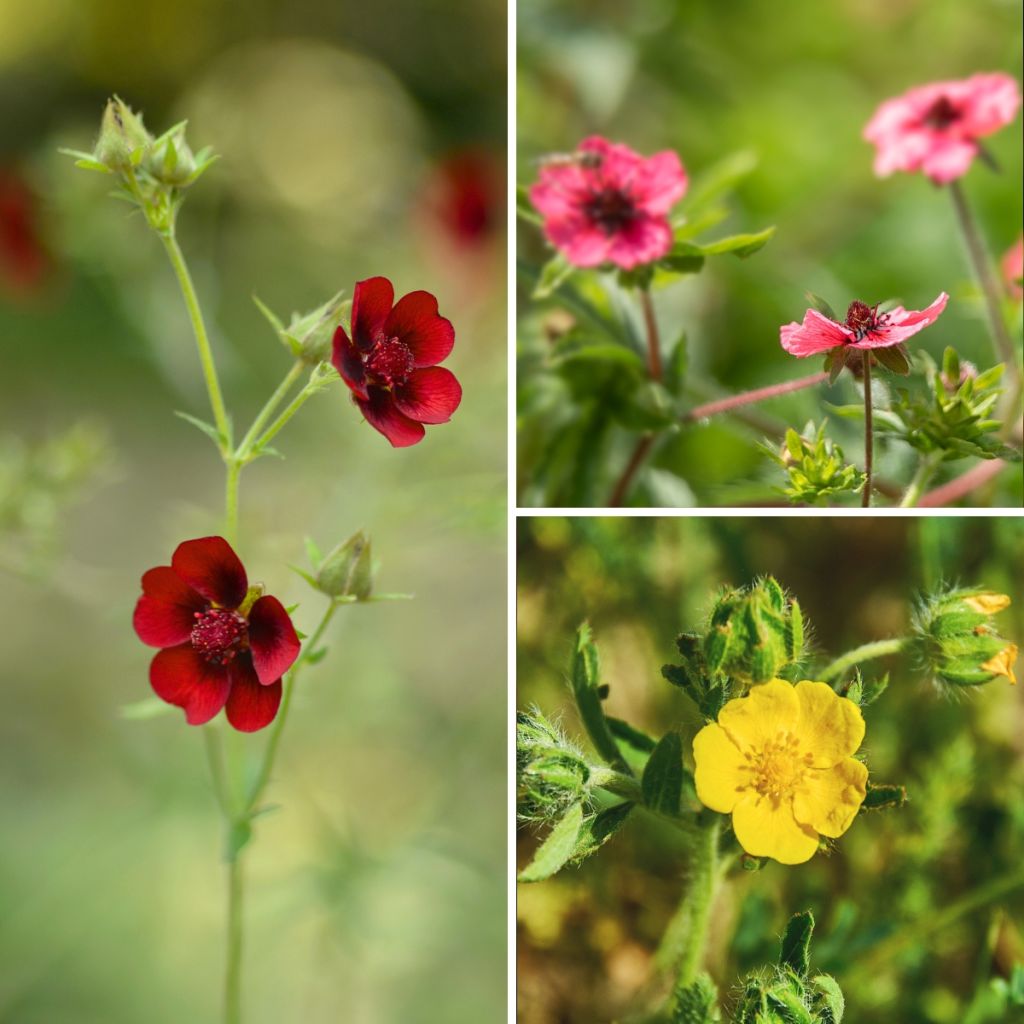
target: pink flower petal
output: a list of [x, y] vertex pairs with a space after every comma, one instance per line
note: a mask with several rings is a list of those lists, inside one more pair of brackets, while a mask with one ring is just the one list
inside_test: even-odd
[[841, 325], [827, 318], [816, 310], [808, 309], [802, 324], [793, 322], [780, 328], [780, 342], [785, 351], [799, 357], [811, 356], [850, 342], [853, 337], [853, 333]]
[[639, 207], [649, 214], [655, 216], [664, 216], [675, 203], [685, 195], [688, 184], [688, 178], [678, 155], [672, 151], [662, 151], [643, 161], [634, 176], [632, 190]]
[[267, 595], [258, 599], [250, 610], [248, 624], [253, 666], [260, 683], [267, 686], [280, 679], [293, 664], [300, 651], [300, 642], [288, 613], [277, 598]]
[[406, 383], [394, 389], [394, 402], [399, 412], [418, 423], [435, 424], [448, 422], [460, 404], [463, 390], [453, 373], [442, 367], [430, 367], [415, 370]]
[[586, 222], [580, 217], [557, 221], [548, 221], [544, 227], [548, 238], [554, 246], [562, 252], [570, 264], [583, 268], [597, 266], [608, 261], [612, 238], [599, 228]]
[[351, 340], [340, 324], [336, 329], [333, 339], [332, 364], [352, 392], [362, 398], [367, 398], [365, 369], [358, 348]]
[[671, 229], [666, 220], [646, 217], [640, 217], [612, 236], [608, 259], [624, 269], [628, 269], [653, 262], [664, 256], [672, 248], [673, 238]]
[[154, 647], [173, 647], [188, 641], [195, 622], [195, 613], [204, 609], [208, 603], [204, 598], [185, 583], [170, 566], [162, 566], [148, 571], [142, 578], [143, 596], [138, 600], [133, 617], [133, 627], [142, 642]]
[[945, 308], [949, 298], [948, 294], [943, 292], [923, 311], [907, 311], [901, 307], [896, 307], [888, 313], [888, 323], [879, 330], [867, 335], [859, 341], [852, 342], [853, 346], [862, 349], [869, 349], [892, 346], [903, 342], [934, 322]]
[[206, 599], [229, 609], [236, 609], [244, 600], [248, 587], [246, 572], [239, 558], [225, 539], [217, 535], [183, 542], [177, 548], [172, 557], [172, 568], [182, 580]]
[[937, 139], [920, 161], [920, 168], [925, 175], [938, 184], [946, 184], [966, 174], [978, 153], [978, 145], [972, 141], [951, 138]]
[[410, 419], [397, 410], [392, 393], [378, 387], [369, 387], [369, 398], [365, 400], [354, 397], [356, 403], [371, 426], [386, 437], [393, 447], [399, 448], [411, 446], [421, 441], [425, 434], [423, 425]]
[[964, 83], [966, 94], [962, 101], [963, 118], [961, 127], [964, 132], [975, 138], [989, 135], [1012, 122], [1021, 104], [1021, 93], [1017, 81], [1012, 76], [1000, 73], [974, 75]]
[[439, 315], [437, 299], [427, 291], [414, 291], [401, 298], [388, 317], [384, 329], [388, 337], [396, 337], [412, 351], [416, 367], [433, 366], [443, 361], [450, 353], [454, 345], [455, 336], [453, 327], [449, 320]]
[[563, 218], [573, 216], [587, 197], [588, 180], [587, 173], [576, 165], [542, 167], [540, 180], [529, 189], [530, 202], [546, 218]]
[[236, 730], [244, 732], [255, 732], [269, 725], [276, 716], [282, 698], [282, 685], [279, 679], [267, 685], [261, 685], [250, 662], [241, 658], [232, 663], [230, 673], [230, 690], [226, 704], [226, 716], [229, 722]]
[[351, 313], [352, 337], [358, 347], [365, 350], [371, 348], [382, 331], [384, 323], [392, 308], [394, 297], [394, 290], [390, 281], [383, 277], [374, 277], [359, 282], [355, 285]]
[[227, 668], [207, 662], [188, 644], [159, 651], [152, 660], [150, 667], [150, 683], [157, 696], [169, 703], [185, 710], [187, 723], [199, 726], [212, 719], [224, 706], [228, 698], [230, 683]]

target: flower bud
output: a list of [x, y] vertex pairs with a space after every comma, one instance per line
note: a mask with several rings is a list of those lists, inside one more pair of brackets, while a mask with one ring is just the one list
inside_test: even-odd
[[146, 155], [145, 166], [154, 179], [168, 186], [180, 188], [189, 185], [195, 180], [198, 165], [195, 157], [185, 138], [185, 122], [181, 122], [156, 139]]
[[353, 597], [360, 601], [365, 601], [370, 597], [373, 587], [373, 574], [370, 539], [360, 530], [338, 546], [326, 556], [316, 573], [315, 584], [320, 591], [334, 598]]
[[115, 172], [125, 172], [131, 170], [139, 164], [153, 142], [153, 138], [145, 128], [141, 116], [135, 113], [116, 95], [108, 101], [103, 116], [100, 133], [94, 152], [95, 159]]
[[1010, 605], [1009, 596], [983, 590], [957, 589], [927, 600], [916, 611], [914, 625], [914, 643], [920, 658], [930, 670], [937, 682], [955, 686], [972, 686], [986, 684], [1001, 676], [1016, 684], [1014, 666], [1018, 653], [1017, 645], [1000, 636], [992, 621], [992, 616]]
[[582, 755], [555, 726], [535, 708], [517, 713], [516, 750], [517, 772], [517, 800], [519, 817], [524, 820], [541, 821], [558, 819], [567, 808], [587, 797], [590, 769]]

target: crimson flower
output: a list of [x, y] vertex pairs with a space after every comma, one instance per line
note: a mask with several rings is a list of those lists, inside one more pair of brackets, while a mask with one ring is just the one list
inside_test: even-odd
[[864, 138], [876, 146], [875, 174], [883, 178], [897, 171], [921, 171], [937, 184], [946, 184], [966, 173], [980, 149], [977, 139], [991, 134], [1012, 121], [1021, 102], [1021, 95], [1015, 78], [1001, 73], [975, 75], [964, 80], [933, 83], [915, 88], [880, 105], [863, 132]]
[[924, 311], [907, 311], [900, 305], [885, 313], [878, 313], [878, 306], [871, 307], [860, 301], [851, 302], [844, 323], [836, 322], [814, 309], [808, 309], [802, 323], [793, 322], [780, 328], [781, 345], [788, 353], [801, 357], [811, 356], [841, 346], [863, 349], [883, 348], [898, 345], [934, 322], [943, 311], [949, 296], [944, 292]]
[[274, 596], [260, 596], [260, 588], [249, 589], [246, 570], [225, 538], [214, 536], [185, 541], [176, 548], [169, 565], [152, 568], [142, 576], [143, 594], [135, 606], [133, 627], [144, 644], [160, 648], [150, 665], [150, 684], [160, 699], [184, 709], [188, 724], [199, 725], [208, 722], [226, 707], [227, 721], [239, 731], [252, 732], [263, 728], [275, 718], [282, 694], [281, 678], [297, 658], [301, 646], [287, 611]]
[[11, 291], [26, 293], [34, 291], [41, 285], [49, 267], [49, 260], [40, 235], [38, 200], [20, 174], [0, 168], [0, 282], [10, 286]]
[[351, 338], [340, 324], [334, 334], [332, 363], [351, 391], [366, 420], [395, 447], [413, 446], [425, 436], [424, 424], [447, 423], [460, 404], [463, 390], [453, 373], [437, 365], [447, 357], [455, 344], [452, 323], [439, 315], [436, 297], [425, 291], [413, 291], [395, 303], [393, 284], [385, 277], [374, 277], [355, 284], [351, 314]]
[[647, 159], [626, 146], [593, 135], [582, 142], [572, 157], [552, 157], [542, 168], [539, 181], [530, 188], [530, 201], [543, 216], [546, 237], [576, 267], [591, 267], [610, 262], [626, 270], [664, 257], [673, 244], [673, 233], [666, 214], [685, 193], [689, 181], [677, 153], [664, 150]]

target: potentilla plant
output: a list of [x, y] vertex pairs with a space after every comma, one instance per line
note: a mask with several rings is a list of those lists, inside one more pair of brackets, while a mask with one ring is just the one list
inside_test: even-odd
[[[236, 439], [195, 288], [176, 234], [177, 219], [188, 189], [213, 165], [211, 150], [192, 151], [183, 121], [156, 138], [146, 129], [142, 117], [116, 96], [106, 106], [98, 140], [92, 153], [69, 151], [79, 166], [114, 178], [115, 195], [141, 213], [166, 250], [190, 318], [213, 421], [177, 413], [212, 439], [226, 469], [224, 522], [207, 536], [180, 541], [161, 564], [144, 572], [132, 622], [140, 641], [157, 650], [150, 664], [149, 681], [157, 707], [180, 708], [188, 725], [201, 727], [214, 790], [223, 819], [228, 880], [228, 917], [223, 1019], [229, 1024], [242, 1021], [243, 856], [254, 834], [254, 819], [272, 809], [264, 803], [294, 691], [303, 668], [323, 658], [325, 632], [340, 606], [406, 597], [375, 593], [370, 539], [360, 530], [325, 555], [307, 540], [311, 570], [296, 570], [327, 603], [308, 636], [298, 631], [288, 609], [272, 592], [283, 585], [283, 567], [254, 565], [268, 585], [252, 582], [239, 541], [239, 480], [244, 467], [275, 450], [269, 446], [313, 394], [343, 382], [364, 420], [394, 447], [412, 446], [424, 440], [425, 426], [447, 423], [461, 402], [461, 386], [451, 371], [438, 365], [450, 355], [456, 338], [452, 324], [439, 313], [436, 297], [425, 291], [412, 291], [396, 302], [393, 284], [383, 275], [356, 282], [350, 304], [340, 292], [317, 309], [284, 322], [257, 300], [258, 305], [293, 363], [242, 437]], [[244, 792], [236, 791], [219, 724], [221, 713], [229, 726], [245, 734], [270, 729]], [[147, 717], [154, 712], [147, 700], [126, 709], [129, 717]]]
[[577, 631], [569, 685], [590, 749], [583, 749], [534, 707], [520, 713], [517, 731], [517, 789], [520, 820], [535, 828], [550, 827], [530, 862], [518, 875], [522, 883], [540, 882], [589, 858], [640, 814], [651, 814], [675, 826], [682, 844], [687, 886], [656, 960], [665, 976], [650, 990], [675, 988], [667, 1003], [646, 1008], [656, 1019], [680, 1022], [840, 1021], [845, 1000], [835, 979], [809, 974], [808, 949], [813, 918], [805, 913], [795, 915], [785, 936], [780, 964], [740, 982], [732, 1016], [724, 1019], [714, 986], [701, 970], [718, 891], [736, 870], [756, 871], [770, 859], [793, 869], [842, 847], [842, 838], [861, 818], [870, 830], [872, 811], [900, 808], [908, 798], [905, 785], [873, 778], [865, 752], [875, 702], [887, 691], [888, 675], [865, 674], [872, 659], [902, 654], [901, 676], [930, 678], [943, 694], [1003, 681], [1013, 685], [1018, 646], [1000, 635], [995, 619], [1010, 603], [1008, 596], [980, 588], [947, 589], [919, 598], [908, 635], [869, 642], [828, 661], [809, 655], [805, 640], [809, 627], [800, 603], [768, 576], [744, 588], [722, 590], [702, 627], [677, 637], [678, 662], [662, 667], [663, 677], [690, 697], [704, 722], [692, 736], [671, 728], [659, 740], [604, 711], [610, 688], [601, 673], [597, 647], [586, 623]]

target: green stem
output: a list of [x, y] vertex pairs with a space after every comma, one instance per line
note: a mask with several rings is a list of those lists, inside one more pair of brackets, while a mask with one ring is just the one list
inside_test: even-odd
[[305, 364], [301, 361], [296, 361], [266, 403], [259, 412], [245, 436], [239, 444], [235, 454], [239, 461], [245, 462], [261, 430], [303, 372]]
[[866, 349], [863, 353], [863, 377], [865, 412], [865, 481], [863, 486], [862, 507], [870, 507], [873, 482], [873, 427], [871, 381], [871, 372], [870, 367], [872, 355]]
[[249, 455], [253, 449], [258, 449], [267, 445], [274, 436], [285, 426], [312, 394], [319, 390], [321, 385], [321, 380], [318, 373], [318, 368], [315, 369], [304, 387], [258, 439], [250, 444], [246, 454]]
[[160, 233], [160, 237], [178, 279], [183, 298], [189, 314], [216, 426], [221, 438], [221, 452], [226, 455], [230, 448], [230, 426], [205, 325], [193, 283], [183, 255], [172, 230], [167, 233]]
[[224, 1005], [224, 1024], [241, 1024], [241, 969], [243, 946], [243, 897], [244, 891], [242, 869], [240, 854], [236, 853], [228, 862], [228, 916], [227, 961], [225, 976]]
[[222, 813], [227, 820], [231, 815], [231, 804], [224, 762], [224, 755], [221, 734], [215, 725], [206, 725], [202, 729], [206, 754], [215, 796]]
[[933, 455], [926, 455], [921, 458], [916, 471], [906, 491], [900, 504], [900, 508], [909, 508], [916, 507], [938, 466], [938, 462]]
[[225, 511], [225, 529], [226, 539], [234, 546], [237, 542], [239, 511], [238, 513], [239, 501], [238, 495], [240, 474], [243, 465], [234, 455], [226, 459]]
[[846, 653], [833, 661], [816, 675], [819, 680], [826, 682], [841, 675], [844, 671], [864, 661], [895, 654], [906, 648], [911, 641], [911, 637], [898, 637], [865, 644]]
[[677, 985], [682, 988], [692, 983], [696, 978], [702, 963], [707, 941], [708, 926], [718, 878], [718, 839], [721, 816], [712, 813], [706, 822], [702, 823], [700, 835], [691, 852], [691, 872], [685, 900], [689, 926], [683, 940], [678, 963]]

